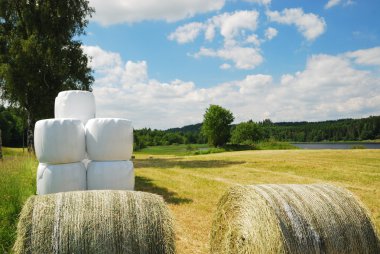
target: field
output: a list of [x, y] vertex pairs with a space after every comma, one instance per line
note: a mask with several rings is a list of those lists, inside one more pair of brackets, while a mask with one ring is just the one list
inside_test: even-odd
[[[209, 234], [212, 218], [218, 199], [228, 187], [238, 184], [279, 183], [310, 183], [329, 182], [347, 188], [363, 201], [369, 210], [378, 229], [380, 228], [380, 150], [373, 150], [280, 150], [244, 151], [191, 156], [159, 155], [157, 151], [153, 153], [136, 153], [134, 161], [136, 172], [136, 190], [152, 192], [162, 195], [166, 201], [175, 219], [176, 227], [178, 253], [208, 253]], [[11, 245], [14, 234], [16, 215], [26, 197], [34, 193], [35, 170], [37, 165], [34, 159], [21, 155], [10, 155], [7, 150], [8, 156], [4, 161], [0, 162], [1, 182], [0, 197], [1, 201], [0, 210], [1, 217], [0, 226], [0, 246], [6, 249]]]

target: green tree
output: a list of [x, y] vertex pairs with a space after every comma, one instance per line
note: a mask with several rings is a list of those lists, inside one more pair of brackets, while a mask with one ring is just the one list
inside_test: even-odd
[[231, 142], [235, 144], [251, 144], [255, 142], [257, 142], [263, 139], [264, 135], [263, 136], [263, 131], [260, 125], [251, 120], [247, 122], [243, 122], [239, 124], [233, 129], [231, 137]]
[[91, 15], [94, 11], [86, 0], [0, 0], [0, 95], [2, 99], [26, 112], [28, 132], [27, 144], [31, 148], [33, 144], [33, 131], [35, 122], [40, 119], [52, 117], [54, 112], [54, 99], [60, 91], [69, 89], [90, 90], [93, 79], [91, 71], [87, 66], [88, 60], [82, 49], [78, 36], [84, 34], [84, 30], [88, 23], [87, 17]]
[[207, 138], [209, 144], [216, 147], [225, 145], [228, 141], [230, 137], [230, 124], [233, 122], [234, 118], [233, 114], [228, 110], [220, 106], [216, 105], [210, 105], [210, 107], [206, 109], [203, 122], [201, 131]]

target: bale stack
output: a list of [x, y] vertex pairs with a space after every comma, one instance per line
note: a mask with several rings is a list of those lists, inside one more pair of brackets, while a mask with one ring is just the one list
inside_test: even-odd
[[82, 161], [85, 156], [85, 132], [84, 127], [81, 121], [77, 119], [65, 119], [51, 119], [41, 120], [36, 123], [34, 133], [34, 140], [36, 156], [39, 161], [37, 173], [37, 194], [41, 195], [45, 194], [65, 191], [86, 190], [86, 169]]
[[87, 167], [87, 186], [88, 190], [102, 190], [106, 189], [113, 190], [134, 190], [134, 170], [133, 163], [130, 161], [133, 148], [133, 130], [131, 121], [119, 118], [96, 118], [88, 121], [86, 125], [86, 143], [88, 158], [91, 160]]
[[150, 193], [123, 191], [89, 191], [85, 192], [70, 192], [53, 194], [41, 196], [34, 196], [28, 199], [21, 213], [17, 231], [17, 239], [14, 246], [14, 253], [108, 253], [145, 254], [156, 253], [168, 254], [175, 253], [175, 245], [174, 234], [171, 216], [161, 197]]
[[380, 253], [380, 246], [379, 239], [374, 226], [366, 210], [350, 192], [344, 189], [330, 185], [322, 184], [313, 184], [309, 185], [271, 185], [237, 186], [232, 188], [220, 199], [211, 232], [211, 253]]

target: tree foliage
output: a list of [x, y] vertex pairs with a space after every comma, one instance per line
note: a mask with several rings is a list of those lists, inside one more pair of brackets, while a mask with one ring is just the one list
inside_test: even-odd
[[231, 126], [230, 126], [234, 119], [233, 114], [228, 110], [220, 106], [216, 105], [210, 105], [210, 107], [206, 109], [205, 113], [202, 127], [202, 131], [203, 135], [207, 137], [209, 144], [217, 147], [222, 146], [227, 143], [230, 137], [230, 132]]
[[[93, 11], [87, 0], [4, 0], [0, 0], [0, 95], [3, 100], [12, 105], [23, 109], [26, 113], [28, 120], [29, 135], [32, 134], [35, 122], [40, 119], [52, 117], [54, 112], [54, 99], [60, 91], [73, 89], [90, 90], [93, 79], [91, 71], [87, 66], [87, 58], [81, 47], [81, 42], [75, 38], [83, 33], [88, 22], [87, 18]], [[28, 136], [28, 141], [32, 143], [32, 137]]]
[[243, 122], [235, 126], [232, 131], [231, 138], [231, 143], [236, 144], [251, 144], [260, 141], [264, 139], [264, 135], [262, 127], [258, 124], [251, 120], [247, 122]]

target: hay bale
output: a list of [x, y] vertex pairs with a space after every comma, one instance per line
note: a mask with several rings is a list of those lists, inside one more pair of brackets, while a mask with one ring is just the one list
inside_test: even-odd
[[85, 191], [81, 192], [69, 192], [38, 196], [34, 196], [28, 199], [22, 210], [17, 230], [17, 238], [13, 249], [15, 253], [128, 253], [132, 254], [167, 253], [175, 253], [174, 235], [171, 217], [167, 208], [161, 197], [150, 193], [125, 191]]
[[380, 253], [380, 244], [375, 228], [366, 211], [356, 198], [348, 190], [325, 184], [312, 184], [310, 185], [271, 185], [237, 186], [232, 188], [220, 199], [211, 232], [211, 253], [328, 253]]

